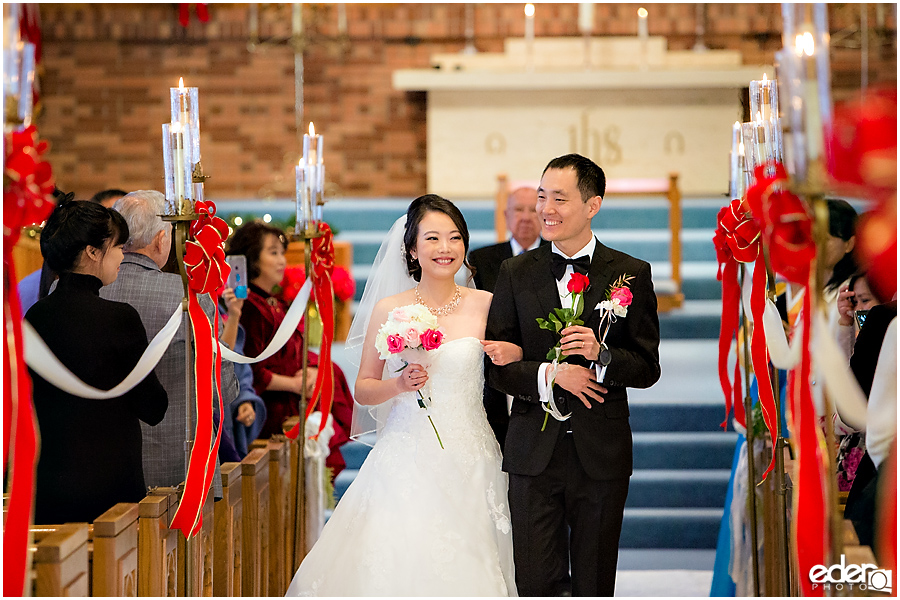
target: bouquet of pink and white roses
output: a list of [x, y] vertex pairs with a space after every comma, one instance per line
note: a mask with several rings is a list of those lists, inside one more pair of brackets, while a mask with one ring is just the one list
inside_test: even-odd
[[[376, 335], [375, 346], [381, 359], [386, 359], [393, 355], [399, 355], [404, 364], [397, 372], [403, 371], [409, 364], [414, 356], [418, 362], [424, 362], [422, 353], [435, 350], [441, 346], [443, 339], [443, 333], [440, 329], [436, 317], [423, 305], [408, 305], [393, 309], [389, 314], [387, 320], [381, 327]], [[421, 390], [417, 390], [417, 405], [428, 413], [428, 406]], [[444, 445], [429, 413], [428, 418], [431, 423], [442, 449]]]

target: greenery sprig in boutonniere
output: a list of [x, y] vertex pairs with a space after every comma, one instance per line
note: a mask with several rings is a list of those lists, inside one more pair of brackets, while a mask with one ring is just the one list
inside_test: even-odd
[[[538, 326], [542, 329], [552, 331], [559, 335], [561, 330], [573, 326], [580, 326], [585, 323], [580, 319], [584, 309], [584, 293], [590, 288], [590, 281], [587, 276], [576, 272], [571, 275], [567, 285], [568, 295], [572, 297], [572, 308], [556, 308], [549, 314], [547, 319], [540, 318], [536, 319]], [[547, 390], [551, 392], [554, 383], [557, 366], [567, 358], [562, 355], [561, 345], [558, 343], [547, 352], [546, 359], [551, 361]], [[546, 398], [541, 399], [542, 407], [545, 411], [545, 417], [541, 430], [545, 429], [548, 415], [552, 414], [558, 421], [566, 420], [571, 414], [563, 416], [556, 406], [552, 394], [548, 393]]]

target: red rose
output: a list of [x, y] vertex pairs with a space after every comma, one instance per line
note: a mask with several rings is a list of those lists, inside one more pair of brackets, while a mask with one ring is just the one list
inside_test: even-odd
[[422, 347], [427, 351], [436, 350], [442, 343], [443, 334], [440, 330], [428, 329], [421, 336]]
[[346, 268], [340, 266], [336, 266], [333, 273], [332, 279], [335, 297], [342, 302], [347, 302], [353, 298], [355, 291], [355, 282]]
[[392, 334], [387, 337], [387, 341], [388, 351], [392, 354], [397, 354], [403, 351], [405, 347], [405, 342], [402, 336], [396, 334]]
[[280, 295], [283, 300], [289, 304], [293, 302], [305, 282], [305, 267], [301, 266], [290, 266], [285, 269], [281, 286], [282, 290]]
[[629, 288], [625, 287], [620, 287], [612, 290], [610, 299], [614, 300], [618, 299], [620, 306], [627, 307], [632, 303], [633, 297], [632, 293]]
[[567, 285], [567, 290], [571, 293], [582, 293], [590, 286], [589, 278], [585, 275], [576, 272], [571, 275]]

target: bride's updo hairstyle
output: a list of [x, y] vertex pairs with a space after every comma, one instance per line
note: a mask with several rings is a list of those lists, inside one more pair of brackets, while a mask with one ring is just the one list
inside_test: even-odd
[[460, 210], [450, 201], [440, 196], [433, 194], [428, 194], [416, 198], [409, 206], [407, 212], [407, 218], [404, 237], [404, 253], [409, 274], [418, 283], [421, 279], [422, 270], [418, 260], [412, 257], [411, 252], [415, 247], [421, 221], [428, 212], [438, 212], [448, 215], [462, 236], [465, 249], [464, 265], [473, 271], [468, 262], [469, 234], [466, 222]]

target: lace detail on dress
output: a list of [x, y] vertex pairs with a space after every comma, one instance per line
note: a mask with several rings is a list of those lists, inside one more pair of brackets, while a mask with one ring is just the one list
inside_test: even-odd
[[505, 535], [510, 533], [511, 527], [510, 520], [507, 515], [505, 503], [496, 504], [496, 494], [493, 483], [491, 482], [486, 492], [491, 517], [493, 520], [497, 529]]

